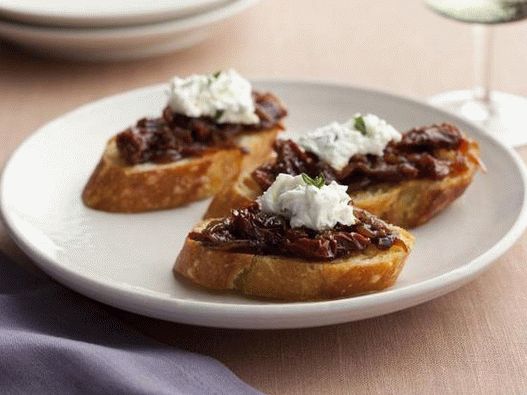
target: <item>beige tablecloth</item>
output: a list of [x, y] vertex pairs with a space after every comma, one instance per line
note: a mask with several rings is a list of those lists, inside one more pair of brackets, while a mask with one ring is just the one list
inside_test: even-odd
[[[418, 0], [396, 1], [345, 0], [319, 1], [266, 0], [218, 29], [218, 34], [205, 43], [180, 53], [149, 60], [107, 64], [86, 64], [40, 59], [0, 43], [0, 162], [4, 162], [15, 147], [41, 124], [79, 105], [104, 96], [137, 87], [167, 80], [171, 75], [215, 70], [233, 66], [247, 76], [334, 80], [420, 97], [447, 90], [470, 87], [472, 80], [470, 31], [468, 27], [433, 15]], [[126, 319], [138, 328], [163, 341], [218, 358], [243, 379], [262, 391], [275, 394], [368, 393], [420, 394], [425, 393], [527, 393], [527, 240], [525, 236], [489, 270], [475, 281], [453, 293], [417, 307], [383, 317], [331, 327], [284, 331], [240, 331], [200, 328], [168, 323], [119, 312]], [[494, 86], [505, 91], [527, 95], [527, 22], [497, 27], [493, 63]], [[30, 268], [31, 264], [0, 227], [0, 249]], [[527, 159], [527, 148], [519, 153]]]

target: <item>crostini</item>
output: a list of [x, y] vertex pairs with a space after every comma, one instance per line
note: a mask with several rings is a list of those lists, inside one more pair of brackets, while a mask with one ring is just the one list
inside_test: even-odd
[[471, 182], [478, 168], [482, 167], [477, 143], [469, 139], [455, 126], [447, 123], [416, 128], [400, 134], [384, 121], [371, 114], [364, 116], [359, 114], [344, 124], [334, 123], [315, 130], [293, 140], [276, 140], [274, 147], [274, 154], [271, 160], [253, 170], [243, 172], [235, 183], [222, 189], [214, 198], [205, 214], [205, 218], [221, 217], [234, 208], [245, 207], [270, 186], [279, 173], [297, 175], [303, 172], [313, 177], [321, 173], [329, 183], [334, 180], [346, 186], [355, 206], [366, 210], [388, 222], [407, 229], [423, 224], [446, 207], [462, 194]]
[[193, 75], [187, 78], [174, 78], [170, 86], [168, 103], [159, 118], [143, 118], [134, 125], [110, 139], [100, 160], [83, 191], [82, 198], [85, 205], [98, 210], [130, 213], [171, 208], [211, 196], [224, 186], [234, 181], [242, 169], [253, 169], [269, 157], [273, 143], [279, 131], [283, 130], [282, 119], [288, 113], [281, 100], [272, 94], [253, 91], [250, 83], [232, 69], [208, 75]]
[[351, 206], [346, 186], [339, 185], [334, 181], [325, 186], [323, 178], [312, 179], [305, 174], [294, 176], [280, 173], [266, 192], [248, 207], [233, 211], [225, 217], [206, 220], [197, 226], [188, 236], [174, 266], [176, 276], [181, 275], [198, 285], [214, 290], [233, 290], [245, 295], [293, 301], [331, 299], [339, 298], [381, 290], [394, 284], [414, 243], [414, 238], [408, 231], [386, 223], [365, 211]]

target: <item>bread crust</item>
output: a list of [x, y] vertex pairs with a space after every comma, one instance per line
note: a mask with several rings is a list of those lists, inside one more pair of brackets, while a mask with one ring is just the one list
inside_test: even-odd
[[269, 157], [272, 144], [281, 128], [277, 127], [268, 130], [244, 134], [237, 139], [237, 145], [246, 149], [249, 153], [245, 154], [239, 148], [225, 149], [208, 152], [203, 155], [165, 164], [155, 164], [149, 163], [130, 166], [120, 158], [114, 137], [108, 143], [101, 159], [86, 185], [82, 194], [82, 200], [86, 206], [99, 210], [110, 212], [133, 213], [172, 208], [211, 196], [236, 180], [243, 167], [255, 167]]
[[263, 193], [262, 189], [254, 180], [251, 176], [251, 171], [243, 171], [237, 182], [227, 185], [216, 194], [209, 205], [203, 219], [214, 218], [218, 218], [223, 217], [229, 214], [231, 209], [238, 208], [248, 207], [257, 197]]
[[[449, 205], [462, 194], [470, 184], [479, 166], [479, 147], [475, 141], [471, 141], [467, 155], [468, 168], [464, 171], [440, 180], [417, 179], [405, 181], [395, 184], [383, 184], [370, 187], [363, 190], [350, 193], [354, 205], [368, 211], [389, 223], [405, 228], [412, 228], [424, 224]], [[225, 216], [234, 208], [246, 207], [258, 196], [263, 192], [259, 186], [252, 178], [249, 172], [244, 172], [234, 184], [226, 186], [215, 196], [205, 214], [204, 219]]]
[[[394, 244], [389, 250], [379, 250], [372, 246], [360, 253], [356, 253], [349, 257], [327, 262], [323, 261], [310, 261], [290, 257], [236, 253], [208, 248], [203, 243], [187, 238], [174, 266], [174, 275], [178, 274], [203, 287], [216, 290], [233, 290], [248, 296], [294, 301], [333, 299], [382, 290], [394, 284], [414, 243], [414, 237], [407, 231], [396, 227], [390, 226], [399, 236], [404, 244]], [[200, 230], [210, 221], [205, 221], [195, 229]]]

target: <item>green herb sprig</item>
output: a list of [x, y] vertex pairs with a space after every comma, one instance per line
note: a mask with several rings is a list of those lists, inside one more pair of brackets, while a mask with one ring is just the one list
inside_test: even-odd
[[316, 187], [320, 189], [321, 187], [325, 185], [325, 179], [323, 175], [321, 174], [315, 177], [316, 178], [311, 178], [308, 174], [302, 173], [301, 174], [303, 180], [307, 185], [311, 185]]
[[356, 116], [354, 120], [354, 128], [364, 135], [367, 135], [367, 130], [363, 116]]
[[214, 120], [217, 121], [222, 117], [225, 111], [226, 110], [217, 110], [215, 114], [214, 115]]
[[221, 70], [220, 70], [208, 75], [207, 81], [209, 86], [210, 85], [215, 81], [216, 81], [222, 72]]

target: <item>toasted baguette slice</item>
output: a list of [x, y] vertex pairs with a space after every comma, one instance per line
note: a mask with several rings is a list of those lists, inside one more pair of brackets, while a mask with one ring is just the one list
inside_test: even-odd
[[198, 157], [193, 157], [166, 164], [155, 164], [149, 163], [130, 166], [120, 158], [114, 137], [109, 141], [101, 159], [85, 187], [82, 196], [85, 205], [92, 208], [110, 212], [125, 212], [130, 213], [172, 208], [211, 196], [227, 185], [235, 181], [242, 168], [254, 168], [268, 157], [271, 150], [272, 143], [281, 129], [277, 127], [269, 130], [244, 134], [237, 139], [237, 145], [246, 148], [249, 153], [245, 154], [238, 148], [217, 150]]
[[[397, 243], [387, 250], [381, 250], [371, 246], [364, 251], [345, 258], [329, 261], [311, 261], [290, 257], [236, 253], [209, 248], [200, 242], [187, 238], [174, 266], [174, 274], [178, 273], [200, 286], [216, 290], [234, 290], [245, 295], [292, 301], [333, 299], [382, 290], [394, 284], [414, 243], [414, 237], [404, 229], [390, 226], [392, 230], [396, 231], [403, 243]], [[206, 220], [196, 227], [196, 232], [204, 228], [211, 220]]]
[[234, 209], [246, 207], [256, 200], [263, 192], [262, 188], [255, 182], [251, 175], [251, 171], [247, 171], [243, 170], [240, 174], [239, 178], [233, 183], [222, 188], [213, 198], [203, 218], [205, 219], [214, 218], [220, 218], [229, 214], [232, 208]]
[[[468, 167], [464, 172], [438, 180], [420, 179], [404, 181], [394, 184], [381, 184], [369, 187], [360, 191], [350, 193], [354, 206], [364, 209], [388, 222], [404, 228], [411, 228], [423, 224], [445, 208], [462, 194], [471, 182], [479, 166], [479, 149], [477, 143], [471, 141], [468, 155]], [[263, 193], [260, 187], [252, 178], [250, 172], [244, 172], [234, 184], [226, 186], [216, 195], [209, 206], [204, 218], [222, 217], [228, 214], [231, 209], [245, 207]]]

